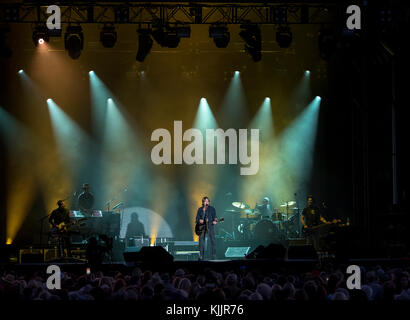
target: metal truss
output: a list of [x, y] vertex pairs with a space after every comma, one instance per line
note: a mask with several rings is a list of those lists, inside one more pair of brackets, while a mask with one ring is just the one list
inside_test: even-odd
[[[88, 23], [111, 24], [134, 24], [147, 25], [168, 24], [172, 25], [197, 24], [240, 24], [244, 23], [263, 24], [334, 24], [341, 8], [334, 3], [318, 3], [314, 4], [302, 3], [231, 3], [208, 2], [204, 3], [192, 2], [187, 3], [170, 1], [154, 2], [132, 2], [122, 3], [113, 1], [109, 3], [102, 1], [70, 1], [70, 5], [65, 1], [27, 1], [20, 3], [0, 4], [0, 22], [5, 23], [11, 22], [16, 23], [45, 23], [49, 15], [46, 11], [49, 5], [59, 5], [61, 10], [61, 23], [66, 24], [84, 24]], [[286, 21], [277, 22], [275, 12], [278, 8], [286, 11]], [[10, 21], [10, 8], [17, 8], [14, 12], [19, 18]], [[125, 12], [125, 20], [119, 19], [120, 11]]]

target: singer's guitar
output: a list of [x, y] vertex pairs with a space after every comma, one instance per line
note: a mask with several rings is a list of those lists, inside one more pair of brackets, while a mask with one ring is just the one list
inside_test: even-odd
[[[198, 222], [195, 226], [195, 231], [196, 235], [200, 236], [207, 232], [208, 229], [206, 221], [204, 219], [204, 222], [202, 224]], [[223, 222], [224, 220], [224, 218], [220, 218], [216, 221], [219, 222]]]

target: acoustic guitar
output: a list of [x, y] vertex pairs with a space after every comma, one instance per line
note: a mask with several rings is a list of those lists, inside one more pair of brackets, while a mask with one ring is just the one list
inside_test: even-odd
[[[204, 222], [202, 224], [198, 222], [195, 226], [195, 234], [199, 236], [200, 236], [207, 232], [208, 228], [206, 221], [204, 219]], [[224, 218], [220, 218], [216, 221], [219, 222], [223, 222], [224, 220]]]

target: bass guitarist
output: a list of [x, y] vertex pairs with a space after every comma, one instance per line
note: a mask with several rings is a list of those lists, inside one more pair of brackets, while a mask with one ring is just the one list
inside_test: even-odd
[[216, 245], [214, 227], [217, 223], [218, 219], [216, 215], [216, 211], [214, 207], [210, 206], [210, 199], [206, 196], [202, 198], [202, 206], [198, 208], [196, 218], [196, 224], [203, 230], [199, 236], [199, 247], [200, 255], [199, 260], [203, 260], [205, 252], [205, 244], [207, 237], [210, 243], [211, 247], [212, 260], [216, 259]]
[[313, 246], [317, 252], [321, 251], [323, 246], [322, 247], [321, 239], [320, 230], [314, 228], [324, 224], [330, 224], [321, 214], [320, 210], [315, 204], [315, 200], [310, 194], [307, 198], [307, 205], [304, 209], [301, 216], [301, 225], [302, 223], [304, 233], [306, 234], [309, 241]]

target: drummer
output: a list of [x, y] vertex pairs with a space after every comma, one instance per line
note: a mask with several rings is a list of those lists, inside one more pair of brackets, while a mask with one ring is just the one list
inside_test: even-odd
[[263, 199], [262, 204], [256, 205], [256, 209], [258, 209], [260, 213], [262, 218], [268, 218], [271, 216], [272, 212], [272, 210], [269, 197], [265, 196]]

